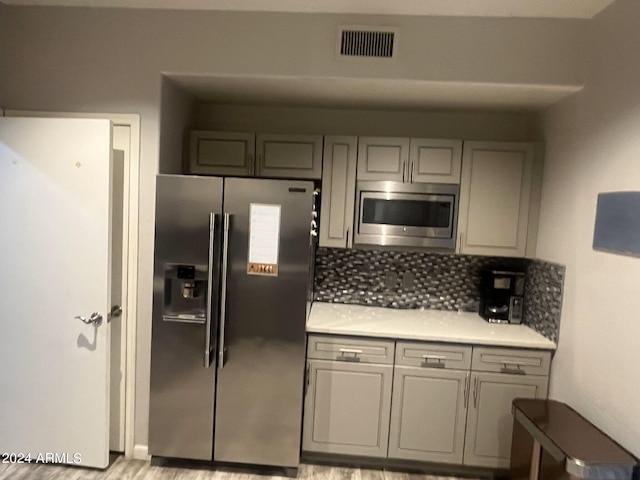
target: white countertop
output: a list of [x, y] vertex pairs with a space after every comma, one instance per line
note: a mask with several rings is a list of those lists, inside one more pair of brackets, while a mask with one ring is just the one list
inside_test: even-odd
[[399, 309], [332, 303], [314, 302], [307, 323], [307, 333], [318, 333], [429, 341], [542, 349], [556, 349], [556, 344], [525, 325], [496, 324], [488, 323], [476, 313], [437, 310]]

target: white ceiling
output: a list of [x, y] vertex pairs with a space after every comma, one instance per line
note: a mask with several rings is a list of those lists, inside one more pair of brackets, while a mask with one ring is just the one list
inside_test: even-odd
[[144, 8], [164, 9], [258, 11], [324, 13], [344, 13], [400, 15], [515, 17], [572, 18], [591, 18], [610, 4], [614, 0], [0, 0], [2, 3], [16, 5], [78, 6], [95, 7]]
[[[551, 104], [578, 90], [570, 87], [548, 87], [531, 85], [513, 86], [486, 84], [468, 84], [337, 78], [249, 77], [169, 75], [173, 80], [201, 100], [229, 104], [269, 104], [339, 108], [412, 109], [459, 108], [538, 110]], [[0, 0], [0, 3], [16, 5], [68, 6], [171, 9], [194, 10], [263, 11], [282, 12], [448, 16], [575, 18], [590, 19], [615, 0]]]

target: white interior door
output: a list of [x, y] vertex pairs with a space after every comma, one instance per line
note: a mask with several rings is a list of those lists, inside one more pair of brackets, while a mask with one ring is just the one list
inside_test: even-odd
[[[0, 298], [2, 325], [0, 340], [0, 452], [29, 455], [31, 459], [103, 468], [108, 465], [109, 427], [109, 337], [110, 282], [111, 126], [107, 120], [29, 118], [0, 118], [0, 265]], [[103, 316], [101, 325], [84, 324], [77, 316], [89, 318], [94, 311]]]
[[126, 280], [128, 265], [127, 245], [128, 233], [128, 224], [125, 220], [128, 216], [128, 205], [126, 191], [126, 173], [129, 169], [130, 153], [130, 127], [114, 125], [112, 131], [112, 144], [114, 149], [112, 163], [112, 220], [111, 224], [112, 246], [111, 254], [112, 261], [111, 288], [112, 296], [111, 305], [123, 306], [121, 316], [112, 318], [111, 325], [111, 347], [110, 358], [111, 370], [110, 393], [110, 451], [124, 452], [125, 448], [126, 352], [126, 326], [129, 319], [126, 307], [128, 286]]

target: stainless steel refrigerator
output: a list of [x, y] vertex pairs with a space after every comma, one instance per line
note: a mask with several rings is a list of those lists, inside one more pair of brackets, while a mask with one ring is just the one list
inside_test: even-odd
[[156, 456], [294, 468], [299, 464], [305, 362], [305, 330], [310, 258], [310, 228], [314, 183], [301, 181], [160, 175], [157, 179], [154, 284], [151, 365], [149, 439], [149, 454]]

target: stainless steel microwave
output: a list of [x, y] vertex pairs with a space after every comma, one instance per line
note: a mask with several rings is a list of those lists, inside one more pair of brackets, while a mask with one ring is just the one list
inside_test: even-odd
[[409, 183], [382, 181], [359, 181], [357, 185], [357, 209], [354, 230], [354, 244], [427, 247], [454, 250], [456, 243], [457, 214], [459, 197], [459, 184]]

